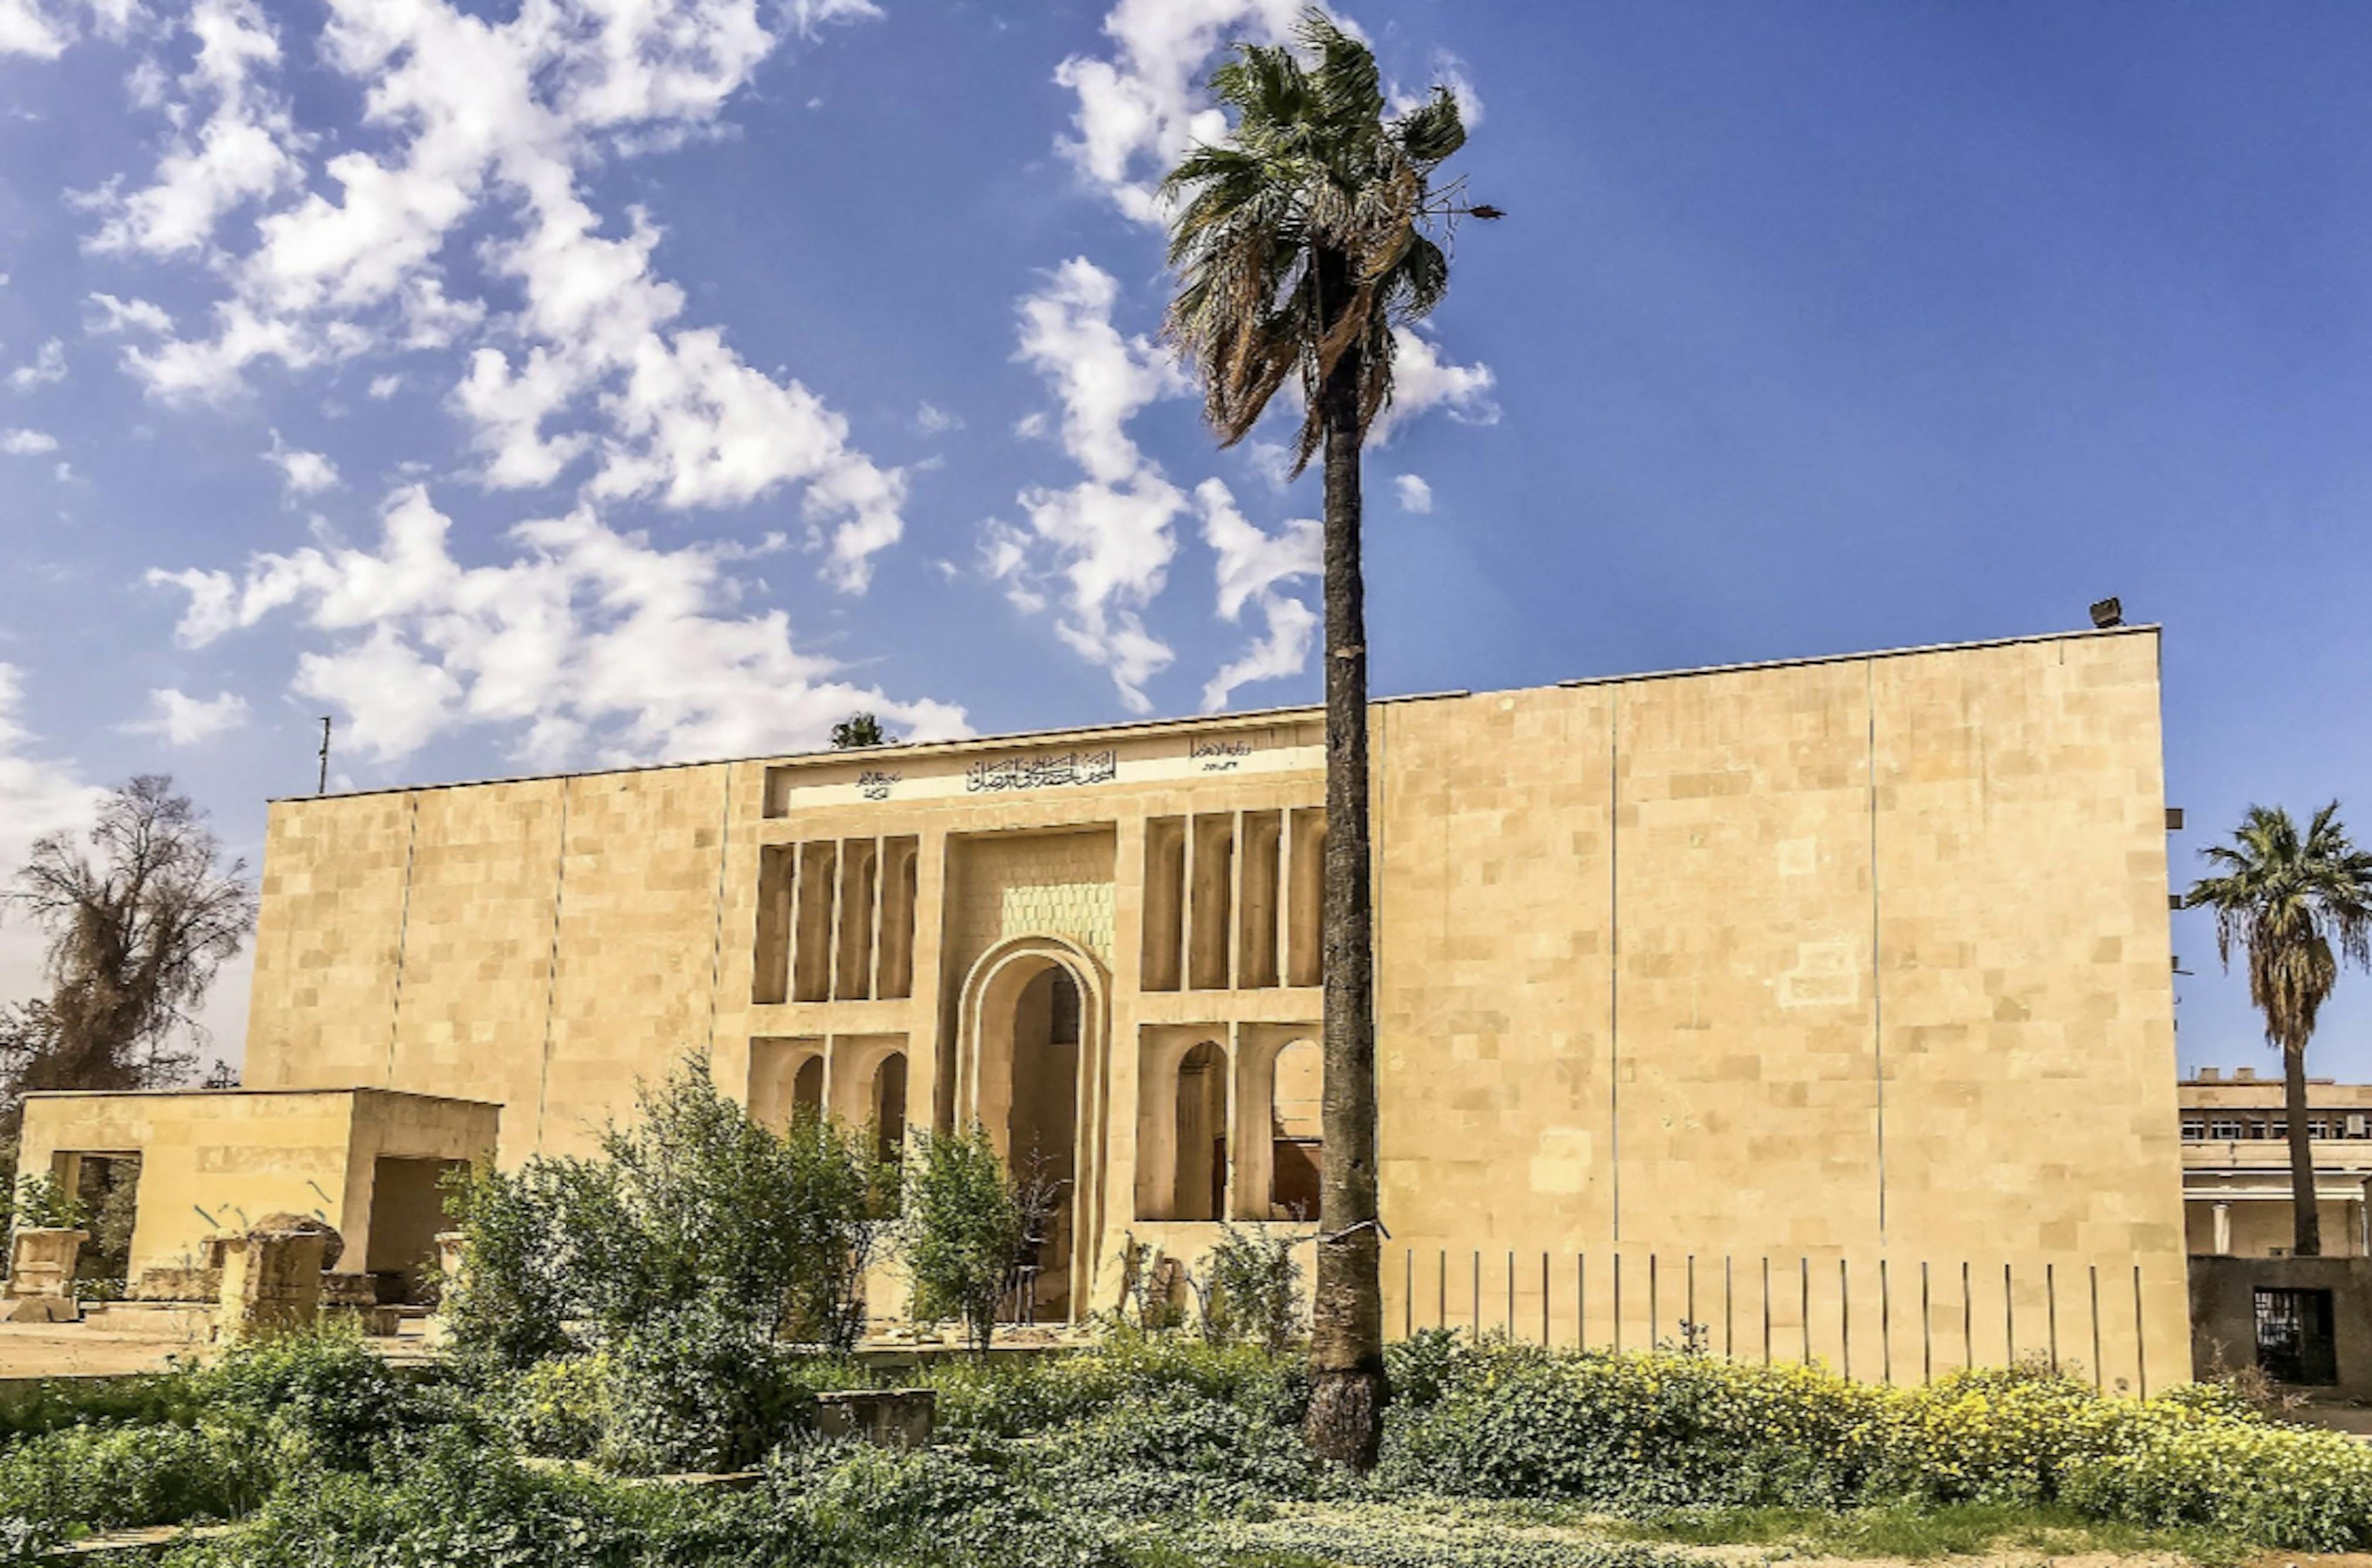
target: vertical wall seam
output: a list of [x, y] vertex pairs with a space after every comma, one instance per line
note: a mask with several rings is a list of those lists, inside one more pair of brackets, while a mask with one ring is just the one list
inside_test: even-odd
[[560, 932], [564, 894], [565, 856], [574, 780], [564, 776], [561, 782], [560, 817], [556, 839], [554, 894], [548, 956], [546, 1009], [537, 1101], [535, 1128], [531, 1152], [542, 1152], [556, 1013], [556, 991], [560, 955]]
[[1873, 1040], [1878, 1238], [1882, 1247], [1887, 1236], [1888, 1214], [1885, 1129], [1885, 1073], [1883, 1049], [1882, 972], [1880, 940], [1880, 904], [1874, 675], [1875, 660], [1865, 661], [1866, 738], [1866, 787], [1867, 799], [1872, 981]]
[[[724, 778], [719, 824], [719, 854], [713, 917], [711, 984], [709, 998], [706, 1053], [713, 1059], [721, 979], [722, 924], [727, 880], [733, 763], [721, 764]], [[878, 890], [879, 869], [877, 847], [876, 879]]]
[[1621, 1212], [1619, 1090], [1619, 994], [1620, 974], [1619, 819], [1620, 804], [1619, 759], [1620, 695], [1609, 693], [1609, 977], [1608, 1098], [1610, 1115], [1609, 1157], [1612, 1241], [1619, 1245]]
[[400, 1031], [401, 991], [408, 942], [408, 917], [416, 852], [418, 793], [407, 792], [407, 845], [399, 915], [399, 927], [392, 981], [390, 1032], [383, 1077], [385, 1087], [393, 1088], [393, 1066]]

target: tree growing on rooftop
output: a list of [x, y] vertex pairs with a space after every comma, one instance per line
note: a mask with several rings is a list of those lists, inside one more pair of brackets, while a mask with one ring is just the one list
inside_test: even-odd
[[243, 860], [228, 859], [203, 813], [163, 775], [141, 775], [109, 795], [87, 835], [63, 831], [39, 838], [0, 906], [29, 919], [44, 933], [50, 996], [0, 1013], [0, 1118], [13, 1133], [26, 1091], [41, 1089], [134, 1090], [179, 1081], [194, 1064], [201, 1033], [194, 1017], [222, 963], [236, 955], [253, 928], [258, 902]]
[[2316, 811], [2303, 833], [2284, 808], [2250, 806], [2229, 844], [2211, 845], [2201, 853], [2216, 871], [2196, 882], [2186, 896], [2185, 906], [2213, 911], [2220, 960], [2228, 968], [2235, 947], [2245, 953], [2251, 1001], [2262, 1016], [2267, 1043], [2283, 1052], [2288, 1142], [2293, 1180], [2294, 1252], [2299, 1256], [2320, 1256], [2320, 1239], [2308, 1121], [2307, 1051], [2321, 1007], [2334, 989], [2343, 963], [2372, 969], [2372, 853], [2357, 849], [2345, 833], [2335, 801]]
[[1164, 332], [1203, 381], [1207, 419], [1225, 446], [1243, 440], [1288, 382], [1299, 390], [1303, 414], [1294, 473], [1322, 456], [1327, 833], [1323, 874], [1324, 1164], [1311, 1339], [1312, 1398], [1304, 1435], [1317, 1454], [1364, 1469], [1375, 1463], [1388, 1388], [1383, 1358], [1376, 1134], [1366, 640], [1361, 559], [1361, 454], [1366, 433], [1392, 396], [1393, 329], [1429, 314], [1448, 289], [1447, 228], [1459, 217], [1501, 215], [1465, 202], [1460, 180], [1436, 187], [1433, 177], [1466, 140], [1459, 108], [1447, 87], [1392, 119], [1372, 52], [1315, 8], [1303, 14], [1293, 48], [1240, 45], [1213, 76], [1212, 92], [1233, 120], [1227, 138], [1192, 149], [1163, 183], [1173, 212], [1169, 261], [1180, 278]]
[[866, 749], [889, 744], [889, 738], [876, 714], [869, 712], [859, 712], [834, 725], [831, 733], [831, 746], [836, 749]]

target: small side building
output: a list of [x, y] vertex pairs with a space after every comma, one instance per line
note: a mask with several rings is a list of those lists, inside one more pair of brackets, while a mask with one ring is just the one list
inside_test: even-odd
[[447, 1225], [440, 1182], [450, 1169], [493, 1154], [499, 1141], [501, 1108], [490, 1103], [381, 1088], [122, 1093], [40, 1092], [27, 1096], [18, 1169], [53, 1174], [67, 1190], [78, 1188], [85, 1161], [137, 1159], [138, 1202], [130, 1255], [131, 1280], [153, 1271], [196, 1268], [212, 1236], [240, 1233], [273, 1214], [318, 1217], [338, 1231], [345, 1242], [336, 1272], [413, 1277], [435, 1254], [434, 1237]]

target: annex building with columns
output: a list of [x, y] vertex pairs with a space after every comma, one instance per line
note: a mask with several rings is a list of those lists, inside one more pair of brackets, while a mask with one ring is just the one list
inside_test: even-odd
[[[2157, 632], [2124, 629], [1376, 703], [1372, 716], [1381, 1165], [1388, 1319], [1402, 1328], [1506, 1318], [1551, 1336], [1669, 1338], [1682, 1311], [1734, 1338], [1878, 1367], [2002, 1359], [2050, 1330], [2110, 1375], [2157, 1385], [2188, 1376]], [[1322, 714], [1294, 709], [1042, 734], [282, 800], [271, 807], [244, 1089], [33, 1098], [24, 1167], [136, 1152], [142, 1158], [134, 1268], [171, 1264], [227, 1210], [319, 1212], [348, 1237], [347, 1269], [397, 1269], [435, 1226], [434, 1176], [455, 1159], [584, 1152], [647, 1080], [692, 1051], [761, 1118], [782, 1122], [804, 1103], [883, 1130], [979, 1124], [1063, 1185], [1035, 1310], [1068, 1321], [1116, 1302], [1132, 1247], [1191, 1260], [1230, 1223], [1287, 1225], [1315, 1210], [1318, 1171]]]

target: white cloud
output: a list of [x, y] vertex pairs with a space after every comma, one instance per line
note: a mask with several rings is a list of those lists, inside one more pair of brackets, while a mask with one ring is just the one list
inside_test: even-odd
[[0, 452], [12, 456], [38, 456], [56, 452], [60, 444], [52, 436], [38, 430], [16, 428], [0, 433]]
[[343, 713], [342, 731], [366, 756], [391, 763], [455, 729], [482, 726], [507, 731], [521, 760], [543, 767], [761, 753], [818, 747], [848, 712], [866, 708], [925, 740], [967, 733], [962, 710], [930, 699], [900, 700], [842, 678], [835, 661], [796, 650], [784, 612], [737, 613], [742, 585], [727, 568], [754, 552], [724, 542], [657, 549], [642, 535], [609, 529], [589, 506], [511, 528], [512, 558], [491, 565], [462, 565], [448, 549], [449, 521], [418, 485], [389, 496], [375, 549], [317, 546], [254, 558], [241, 573], [199, 570], [149, 575], [189, 596], [178, 636], [196, 647], [288, 610], [328, 644], [301, 656], [292, 689]]
[[7, 378], [12, 388], [20, 392], [27, 392], [44, 385], [54, 384], [65, 378], [67, 372], [64, 345], [61, 340], [52, 337], [40, 347], [33, 361], [11, 370]]
[[914, 421], [915, 429], [924, 436], [935, 436], [951, 433], [965, 428], [965, 422], [958, 415], [943, 411], [927, 401], [920, 403]]
[[278, 430], [271, 431], [272, 446], [262, 456], [282, 471], [285, 494], [291, 497], [315, 494], [334, 487], [341, 482], [339, 472], [333, 461], [324, 454], [290, 447], [284, 441]]
[[1405, 512], [1417, 515], [1429, 514], [1433, 508], [1433, 493], [1429, 484], [1422, 476], [1413, 473], [1396, 475], [1393, 482], [1400, 507]]
[[[166, 110], [187, 122], [201, 100], [247, 132], [248, 159], [210, 164], [221, 179], [200, 180], [206, 139], [173, 144], [142, 193], [115, 199], [93, 244], [110, 249], [184, 250], [240, 201], [261, 203], [251, 246], [212, 262], [227, 287], [200, 334], [183, 339], [157, 316], [101, 299], [110, 329], [142, 328], [160, 341], [125, 348], [124, 366], [155, 397], [218, 399], [240, 389], [250, 367], [267, 360], [299, 371], [371, 352], [468, 349], [450, 404], [471, 426], [484, 485], [499, 489], [552, 486], [580, 466], [585, 500], [649, 499], [671, 509], [742, 506], [785, 486], [795, 488], [826, 579], [847, 592], [866, 587], [873, 557], [901, 537], [905, 479], [853, 447], [846, 422], [796, 378], [768, 377], [743, 362], [715, 329], [684, 324], [685, 294], [653, 270], [660, 229], [639, 209], [613, 223], [587, 204], [579, 172], [599, 160], [678, 142], [708, 128], [786, 34], [878, 14], [855, 0], [541, 0], [492, 17], [455, 0], [329, 0], [319, 58], [364, 89], [364, 120], [378, 151], [347, 145], [309, 172], [302, 142], [250, 82], [278, 56], [252, 0], [197, 0], [223, 54], [172, 87]], [[445, 265], [462, 243], [503, 292], [503, 306], [457, 294]], [[144, 198], [162, 190], [176, 197], [145, 218]]]
[[1394, 328], [1393, 399], [1370, 427], [1370, 443], [1378, 446], [1387, 445], [1401, 425], [1437, 407], [1458, 423], [1480, 425], [1495, 424], [1502, 412], [1492, 395], [1495, 388], [1495, 374], [1483, 363], [1463, 366], [1446, 360], [1432, 339], [1410, 328]]
[[157, 737], [172, 747], [191, 747], [243, 726], [249, 711], [245, 698], [227, 691], [211, 699], [198, 699], [171, 687], [150, 691], [150, 716], [118, 726], [126, 733]]
[[125, 300], [106, 293], [93, 293], [87, 297], [101, 310], [101, 319], [91, 326], [92, 331], [107, 334], [117, 334], [134, 331], [154, 334], [170, 334], [174, 328], [173, 319], [161, 308], [146, 300]]
[[1155, 187], [1174, 161], [1197, 141], [1217, 141], [1225, 134], [1225, 119], [1200, 90], [1211, 57], [1231, 41], [1275, 42], [1286, 37], [1308, 0], [1118, 0], [1102, 27], [1113, 44], [1110, 59], [1069, 56], [1057, 67], [1056, 81], [1077, 95], [1073, 136], [1061, 142], [1062, 150], [1087, 179], [1108, 193], [1124, 214], [1139, 222], [1158, 222], [1160, 215]]
[[1216, 554], [1217, 610], [1222, 618], [1236, 621], [1246, 602], [1264, 595], [1278, 583], [1319, 575], [1322, 566], [1322, 527], [1317, 519], [1290, 519], [1273, 536], [1244, 518], [1226, 483], [1214, 478], [1198, 486], [1194, 496], [1203, 514], [1203, 539]]
[[[300, 143], [284, 101], [262, 89], [255, 79], [276, 70], [282, 58], [278, 41], [257, 0], [194, 0], [185, 24], [199, 44], [193, 66], [178, 83], [184, 95], [152, 182], [127, 195], [111, 186], [85, 199], [106, 216], [87, 243], [93, 250], [167, 256], [204, 250], [221, 218], [243, 205], [302, 185], [303, 168], [295, 152]], [[202, 100], [211, 106], [193, 135], [186, 128], [189, 106]], [[152, 76], [134, 92], [164, 93], [163, 85]]]
[[1064, 610], [1056, 633], [1075, 652], [1110, 669], [1126, 707], [1139, 713], [1151, 710], [1144, 684], [1173, 660], [1172, 651], [1143, 626], [1142, 610], [1159, 593], [1177, 546], [1172, 526], [1187, 500], [1126, 433], [1127, 422], [1146, 404], [1186, 389], [1169, 355], [1144, 337], [1125, 338], [1111, 322], [1119, 288], [1113, 277], [1084, 259], [1073, 259], [1052, 273], [1044, 288], [1020, 300], [1019, 357], [1052, 383], [1062, 407], [1057, 427], [1061, 445], [1087, 477], [1067, 489], [1031, 487], [1018, 496], [1027, 528], [992, 519], [983, 533], [983, 566], [1024, 609], [1036, 610], [1059, 590]]
[[1272, 535], [1244, 517], [1225, 482], [1212, 478], [1197, 487], [1195, 498], [1203, 512], [1203, 538], [1215, 552], [1218, 613], [1228, 621], [1239, 621], [1247, 603], [1259, 608], [1267, 627], [1238, 657], [1222, 668], [1205, 686], [1201, 702], [1205, 713], [1224, 708], [1236, 687], [1253, 681], [1296, 675], [1306, 668], [1318, 620], [1305, 601], [1274, 591], [1281, 583], [1318, 575], [1322, 568], [1322, 528], [1316, 519], [1289, 520]]
[[41, 59], [53, 59], [62, 54], [72, 36], [64, 20], [33, 0], [0, 0], [0, 55], [23, 54]]
[[404, 377], [396, 372], [374, 377], [367, 385], [367, 396], [376, 401], [384, 401], [395, 395], [404, 386]]

